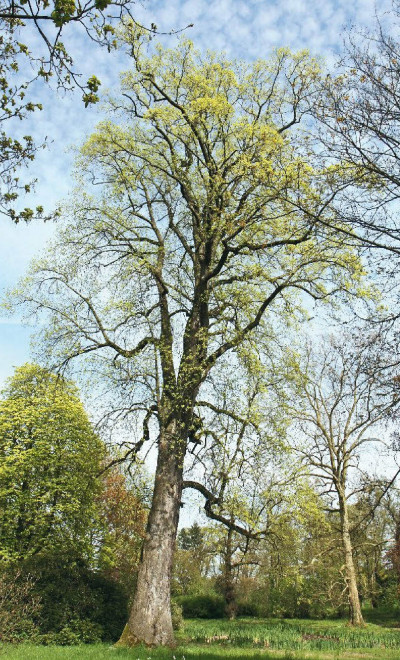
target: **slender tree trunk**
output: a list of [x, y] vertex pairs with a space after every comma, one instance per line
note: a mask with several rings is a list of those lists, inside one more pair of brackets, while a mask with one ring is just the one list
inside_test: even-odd
[[397, 582], [398, 592], [400, 595], [400, 513], [396, 519], [395, 534], [395, 543], [393, 555], [393, 562], [395, 570]]
[[364, 625], [364, 621], [362, 615], [357, 583], [356, 573], [354, 564], [353, 553], [349, 528], [348, 512], [347, 505], [345, 498], [339, 496], [342, 542], [344, 553], [349, 602], [350, 612], [350, 624], [358, 626]]
[[152, 504], [142, 554], [134, 600], [129, 620], [118, 643], [119, 646], [133, 646], [141, 642], [150, 646], [165, 645], [173, 645], [174, 639], [171, 616], [170, 595], [172, 564], [181, 502], [183, 462], [184, 454], [182, 441], [168, 432], [160, 441]]
[[236, 592], [233, 577], [233, 573], [232, 558], [233, 554], [232, 541], [232, 535], [233, 533], [231, 528], [228, 529], [224, 561], [223, 588], [223, 593], [225, 600], [225, 615], [231, 620], [236, 618], [237, 611]]

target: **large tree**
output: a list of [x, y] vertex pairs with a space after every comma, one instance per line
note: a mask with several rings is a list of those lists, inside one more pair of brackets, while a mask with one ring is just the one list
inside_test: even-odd
[[72, 554], [76, 557], [91, 557], [91, 531], [95, 528], [96, 508], [95, 498], [100, 485], [96, 477], [104, 451], [104, 445], [94, 432], [77, 394], [76, 388], [61, 378], [34, 364], [26, 364], [16, 370], [3, 392], [0, 407], [0, 558], [3, 563], [25, 560], [33, 556], [44, 557], [61, 553]]
[[[133, 68], [122, 77], [123, 96], [109, 102], [114, 119], [103, 123], [82, 149], [80, 186], [71, 208], [71, 220], [49, 251], [49, 257], [36, 263], [19, 297], [35, 312], [45, 311], [48, 324], [43, 337], [49, 358], [61, 365], [86, 356], [93, 370], [118, 387], [121, 398], [114, 415], [136, 415], [138, 436], [127, 448], [126, 454], [132, 458], [148, 439], [156, 442], [158, 456], [152, 501], [133, 609], [120, 643], [169, 644], [173, 639], [170, 609], [170, 576], [182, 495], [184, 460], [191, 442], [199, 441], [199, 430], [213, 403], [213, 382], [223, 380], [226, 367], [248, 368], [252, 353], [275, 353], [274, 337], [285, 330], [287, 321], [301, 316], [305, 299], [325, 300], [336, 293], [356, 292], [362, 273], [356, 241], [343, 240], [328, 205], [348, 173], [321, 160], [308, 131], [309, 123], [297, 128], [315, 101], [319, 80], [319, 66], [304, 52], [294, 55], [283, 49], [266, 62], [232, 63], [217, 55], [200, 56], [189, 41], [172, 50], [156, 49], [154, 56], [147, 56], [147, 42], [132, 28], [124, 37], [131, 51]], [[92, 195], [85, 191], [84, 180], [95, 184]]]

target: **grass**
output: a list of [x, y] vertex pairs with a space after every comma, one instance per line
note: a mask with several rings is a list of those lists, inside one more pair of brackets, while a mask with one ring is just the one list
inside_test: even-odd
[[370, 623], [361, 629], [354, 629], [342, 621], [324, 621], [260, 619], [240, 619], [234, 622], [226, 621], [189, 621], [185, 630], [185, 638], [190, 642], [205, 644], [260, 648], [271, 650], [296, 651], [304, 650], [335, 651], [382, 648], [398, 650], [398, 656], [400, 660], [400, 630]]
[[151, 649], [140, 647], [133, 649], [116, 649], [109, 645], [102, 644], [72, 647], [43, 647], [27, 645], [1, 647], [0, 660], [70, 660], [174, 660], [267, 660], [400, 660], [400, 626], [392, 614], [381, 620], [374, 613], [366, 619], [370, 621], [363, 629], [354, 629], [342, 621], [255, 619], [243, 618], [233, 622], [222, 620], [203, 621], [199, 620], [187, 621], [183, 632], [178, 635], [178, 646], [174, 649]]

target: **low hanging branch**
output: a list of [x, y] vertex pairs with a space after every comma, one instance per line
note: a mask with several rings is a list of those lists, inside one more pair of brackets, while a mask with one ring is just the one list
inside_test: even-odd
[[198, 491], [204, 496], [205, 500], [204, 510], [208, 518], [215, 520], [223, 524], [230, 529], [249, 539], [260, 540], [269, 534], [268, 528], [255, 532], [240, 525], [234, 522], [232, 519], [214, 511], [213, 506], [221, 506], [222, 502], [220, 498], [216, 496], [202, 484], [198, 482], [190, 480], [185, 480], [183, 483], [183, 489], [190, 488]]

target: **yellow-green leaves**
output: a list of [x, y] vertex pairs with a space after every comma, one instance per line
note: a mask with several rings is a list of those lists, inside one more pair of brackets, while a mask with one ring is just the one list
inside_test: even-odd
[[[152, 54], [146, 35], [129, 25], [119, 36], [130, 49], [133, 67], [122, 76], [122, 96], [108, 99], [109, 114], [82, 148], [78, 162], [79, 177], [76, 194], [70, 206], [70, 221], [46, 259], [34, 267], [24, 294], [33, 313], [44, 311], [49, 321], [43, 344], [55, 361], [90, 355], [90, 367], [116, 382], [135, 405], [141, 420], [145, 410], [156, 410], [159, 424], [170, 418], [182, 436], [189, 432], [199, 391], [218, 370], [217, 363], [228, 352], [246, 353], [247, 369], [259, 368], [265, 355], [272, 355], [275, 340], [282, 349], [289, 328], [308, 316], [307, 301], [341, 300], [365, 290], [365, 276], [359, 253], [360, 241], [346, 227], [331, 202], [359, 173], [325, 158], [308, 116], [319, 94], [320, 65], [304, 52], [292, 54], [286, 49], [276, 51], [268, 62], [230, 62], [224, 54], [199, 54], [190, 41], [182, 41], [177, 49], [154, 48]], [[279, 436], [283, 434], [285, 422], [280, 420]]]
[[89, 533], [95, 513], [95, 496], [99, 487], [95, 479], [104, 451], [102, 443], [93, 431], [75, 388], [63, 379], [36, 365], [27, 364], [16, 370], [15, 375], [9, 382], [0, 402], [0, 558], [4, 560], [16, 560], [43, 553], [70, 550], [82, 556], [91, 551]]

